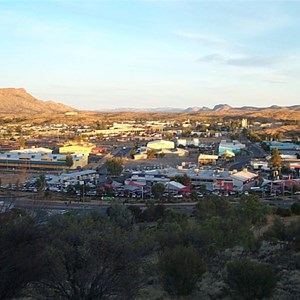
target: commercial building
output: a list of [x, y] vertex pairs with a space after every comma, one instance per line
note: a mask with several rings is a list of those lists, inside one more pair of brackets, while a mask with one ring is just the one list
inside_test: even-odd
[[275, 148], [277, 148], [280, 152], [281, 150], [286, 151], [287, 151], [296, 150], [294, 151], [300, 150], [300, 145], [299, 145], [292, 143], [284, 143], [273, 141], [271, 142], [269, 142], [270, 151], [271, 150]]
[[88, 156], [81, 154], [74, 154], [70, 156], [72, 159], [72, 166], [69, 165], [70, 161], [68, 161], [68, 155], [56, 154], [25, 153], [17, 152], [19, 153], [9, 152], [0, 153], [0, 167], [9, 168], [16, 168], [39, 169], [75, 169], [79, 167], [81, 168], [88, 164]]
[[52, 154], [53, 150], [47, 148], [39, 147], [38, 148], [32, 147], [33, 148], [29, 148], [13, 150], [9, 151], [11, 153], [15, 153], [32, 154]]
[[90, 145], [90, 144], [88, 145], [70, 145], [64, 146], [59, 148], [59, 153], [62, 154], [83, 154], [87, 155], [91, 153], [93, 148], [95, 148], [95, 145]]
[[147, 148], [157, 150], [170, 149], [174, 149], [175, 147], [175, 143], [173, 141], [163, 140], [155, 140], [147, 143]]
[[219, 145], [218, 151], [219, 155], [220, 156], [225, 153], [229, 151], [229, 152], [233, 152], [234, 154], [238, 154], [242, 151], [241, 150], [246, 148], [245, 144], [243, 144], [236, 140], [234, 140], [231, 142], [227, 142], [224, 140], [222, 140]]
[[235, 172], [229, 176], [232, 178], [234, 186], [234, 189], [238, 191], [243, 191], [251, 189], [249, 188], [258, 185], [258, 178], [259, 178], [258, 174], [257, 174], [250, 172], [246, 169], [243, 170], [239, 172]]
[[201, 164], [211, 164], [215, 165], [216, 164], [218, 159], [218, 155], [212, 155], [200, 154], [198, 158], [198, 163]]

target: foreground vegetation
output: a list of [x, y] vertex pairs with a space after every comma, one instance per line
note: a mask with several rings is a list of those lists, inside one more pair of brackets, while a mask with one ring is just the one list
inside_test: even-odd
[[[143, 212], [137, 206], [128, 207], [113, 205], [104, 215], [99, 212], [84, 213], [70, 213], [48, 217], [42, 211], [31, 215], [19, 210], [7, 212], [0, 215], [0, 299], [173, 299], [177, 297], [197, 299], [261, 299], [265, 298], [280, 299], [296, 299], [300, 297], [299, 283], [300, 279], [300, 221], [285, 224], [279, 217], [274, 217], [270, 208], [263, 205], [253, 196], [241, 198], [239, 205], [232, 206], [225, 197], [209, 197], [201, 200], [198, 204], [193, 218], [160, 205], [150, 206]], [[273, 220], [272, 224], [267, 222]]]

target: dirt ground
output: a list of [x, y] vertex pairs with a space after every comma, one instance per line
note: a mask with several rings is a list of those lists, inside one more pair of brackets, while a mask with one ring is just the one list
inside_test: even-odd
[[172, 157], [167, 157], [151, 159], [145, 159], [135, 160], [129, 159], [124, 161], [125, 167], [125, 168], [132, 169], [142, 169], [145, 167], [159, 166], [164, 167], [172, 167], [176, 168], [177, 166], [182, 164], [182, 162], [190, 162], [197, 163], [199, 153], [193, 153], [189, 155], [184, 157], [176, 157], [178, 156]]

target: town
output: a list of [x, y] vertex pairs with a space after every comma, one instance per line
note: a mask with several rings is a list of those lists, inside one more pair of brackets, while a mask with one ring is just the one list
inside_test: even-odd
[[[32, 198], [31, 193], [38, 193], [33, 198], [41, 200], [52, 199], [67, 202], [106, 202], [117, 201], [124, 203], [161, 202], [165, 203], [196, 202], [202, 197], [210, 194], [235, 198], [240, 195], [256, 194], [263, 200], [290, 200], [291, 204], [298, 199], [300, 191], [300, 143], [296, 134], [283, 136], [277, 129], [292, 121], [276, 121], [261, 122], [244, 118], [209, 119], [205, 120], [188, 119], [182, 120], [163, 118], [151, 121], [150, 116], [145, 120], [122, 120], [118, 122], [109, 120], [74, 124], [82, 112], [65, 112], [66, 123], [50, 123], [44, 120], [37, 124], [21, 118], [2, 118], [0, 129], [1, 145], [0, 159], [1, 175], [1, 192], [3, 196], [14, 193]], [[275, 128], [275, 134], [259, 133], [262, 128]]]

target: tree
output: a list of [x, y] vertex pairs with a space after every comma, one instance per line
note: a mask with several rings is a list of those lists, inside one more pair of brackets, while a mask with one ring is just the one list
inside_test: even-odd
[[300, 215], [300, 202], [296, 202], [292, 204], [291, 209], [291, 210], [293, 214]]
[[271, 157], [270, 161], [272, 166], [275, 168], [279, 168], [281, 165], [282, 161], [281, 157], [277, 148], [273, 148], [271, 152]]
[[143, 258], [147, 253], [143, 237], [137, 232], [122, 229], [103, 217], [98, 213], [81, 216], [73, 213], [63, 216], [57, 216], [49, 220], [47, 231], [48, 237], [48, 246], [44, 255], [47, 264], [46, 275], [33, 285], [34, 296], [41, 299], [74, 299], [83, 300], [106, 299], [132, 299], [139, 290], [143, 277], [141, 273], [142, 263]]
[[108, 173], [114, 176], [119, 176], [121, 173], [123, 169], [123, 160], [120, 158], [113, 158], [108, 160], [105, 162], [106, 168], [107, 166]]
[[181, 183], [182, 185], [189, 186], [191, 183], [191, 178], [186, 174], [182, 175], [181, 177], [181, 175], [177, 175], [174, 177], [174, 181]]
[[24, 148], [25, 146], [25, 142], [26, 144], [24, 137], [20, 137], [19, 140], [19, 146], [20, 148]]
[[66, 164], [68, 167], [72, 167], [74, 163], [72, 156], [73, 155], [67, 155], [66, 158]]
[[147, 206], [146, 211], [145, 209], [142, 215], [142, 219], [147, 222], [151, 222], [156, 221], [162, 217], [164, 215], [165, 207], [164, 205], [152, 205], [154, 204]]
[[239, 212], [241, 216], [241, 218], [244, 222], [248, 222], [252, 225], [257, 226], [263, 225], [266, 221], [266, 219], [267, 215], [270, 211], [268, 206], [262, 204], [260, 200], [254, 196], [248, 196], [246, 197], [241, 197], [240, 200], [241, 205], [239, 208]]
[[147, 157], [148, 159], [152, 159], [157, 157], [157, 153], [156, 150], [152, 149], [150, 150], [148, 150], [147, 153]]
[[33, 219], [26, 215], [23, 215], [19, 212], [15, 214], [10, 212], [8, 212], [1, 215], [0, 220], [0, 299], [10, 299], [19, 297], [21, 293], [29, 283], [39, 279], [43, 274], [43, 269], [44, 263], [41, 253], [43, 249], [42, 238], [42, 233], [38, 226], [34, 223]]
[[183, 127], [182, 132], [182, 136], [185, 137], [189, 137], [190, 136], [192, 131], [191, 128], [187, 127]]
[[171, 295], [182, 296], [191, 294], [197, 282], [201, 277], [205, 270], [204, 264], [200, 256], [196, 250], [191, 246], [184, 247], [178, 244], [175, 248], [171, 249], [166, 249], [159, 258], [158, 266], [160, 273], [164, 289]]
[[130, 228], [132, 224], [133, 218], [131, 211], [132, 210], [127, 209], [124, 205], [119, 205], [121, 204], [114, 203], [108, 210], [108, 215], [110, 220], [118, 226], [125, 229], [129, 229]]
[[152, 193], [154, 194], [155, 198], [160, 199], [161, 199], [162, 196], [165, 190], [165, 186], [161, 183], [157, 183], [153, 185], [152, 188]]
[[45, 191], [46, 185], [47, 184], [46, 181], [45, 174], [41, 174], [37, 180], [36, 179], [37, 189], [40, 193], [41, 192]]
[[205, 198], [203, 198], [200, 200], [196, 206], [196, 218], [201, 222], [206, 220], [212, 217], [217, 216], [228, 218], [233, 216], [233, 210], [232, 206], [227, 199], [228, 198], [215, 196], [210, 196]]
[[271, 296], [276, 285], [276, 275], [273, 269], [270, 265], [249, 260], [250, 259], [242, 259], [231, 262], [227, 266], [227, 274], [225, 279], [227, 283], [234, 293], [238, 294], [243, 299], [248, 299], [250, 300], [267, 298]]

